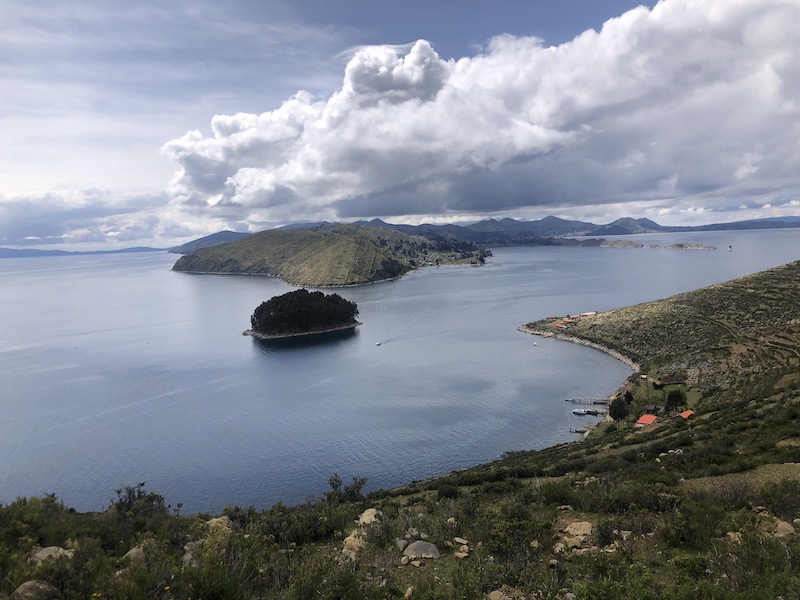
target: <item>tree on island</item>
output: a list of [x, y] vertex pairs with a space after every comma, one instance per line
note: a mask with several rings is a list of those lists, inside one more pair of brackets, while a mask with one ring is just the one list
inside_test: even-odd
[[356, 303], [348, 301], [337, 294], [326, 295], [319, 291], [311, 292], [305, 289], [299, 289], [270, 299], [256, 308], [251, 318], [251, 325], [254, 332], [265, 335], [275, 336], [318, 332], [345, 326], [357, 324], [355, 318], [358, 312]]

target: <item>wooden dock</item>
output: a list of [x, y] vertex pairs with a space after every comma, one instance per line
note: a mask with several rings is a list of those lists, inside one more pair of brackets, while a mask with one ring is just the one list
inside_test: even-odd
[[564, 400], [576, 404], [584, 404], [603, 405], [607, 405], [610, 401], [606, 398], [569, 398]]

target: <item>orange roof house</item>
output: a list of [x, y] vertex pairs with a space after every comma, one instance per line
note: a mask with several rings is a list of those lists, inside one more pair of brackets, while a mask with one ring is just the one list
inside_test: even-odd
[[635, 428], [642, 428], [647, 427], [651, 425], [656, 421], [657, 417], [656, 415], [648, 414], [643, 414], [634, 425]]
[[695, 414], [693, 410], [687, 410], [682, 412], [677, 415], [678, 416], [686, 420], [687, 420]]

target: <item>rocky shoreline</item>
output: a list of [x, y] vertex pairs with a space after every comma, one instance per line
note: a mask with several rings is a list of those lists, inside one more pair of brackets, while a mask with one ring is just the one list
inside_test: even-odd
[[602, 351], [629, 366], [637, 373], [641, 370], [641, 366], [629, 357], [619, 352], [601, 344], [570, 335], [539, 329], [531, 328], [524, 325], [517, 328], [522, 332], [543, 337], [550, 337], [589, 347]]
[[352, 329], [354, 329], [363, 323], [357, 321], [355, 322], [335, 327], [312, 331], [286, 334], [268, 335], [252, 330], [246, 330], [242, 332], [242, 335], [249, 336], [262, 340], [275, 340], [314, 336], [317, 335]]

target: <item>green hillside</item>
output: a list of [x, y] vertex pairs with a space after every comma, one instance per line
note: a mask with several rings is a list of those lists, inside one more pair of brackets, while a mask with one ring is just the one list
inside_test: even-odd
[[333, 225], [299, 230], [271, 230], [258, 233], [228, 244], [198, 250], [180, 258], [172, 268], [177, 271], [212, 273], [258, 274], [275, 276], [293, 285], [316, 286], [358, 285], [398, 277], [417, 267], [432, 263], [438, 258], [440, 263], [474, 258], [471, 244], [442, 239], [436, 240], [382, 228], [373, 228], [354, 225]]
[[565, 334], [589, 340], [619, 351], [647, 366], [652, 377], [660, 373], [685, 372], [689, 385], [699, 386], [724, 398], [730, 398], [749, 393], [762, 395], [800, 381], [800, 262], [798, 262], [654, 302], [629, 307], [595, 315], [577, 317], [565, 326], [560, 318], [528, 324], [529, 328], [545, 332]]
[[[266, 510], [227, 506], [220, 515], [181, 515], [140, 485], [120, 489], [108, 509], [100, 513], [76, 513], [51, 496], [18, 500], [0, 509], [0, 597], [35, 598], [397, 599], [730, 600], [800, 598], [800, 262], [666, 299], [603, 313], [532, 322], [526, 329], [612, 348], [640, 362], [642, 371], [633, 375], [607, 408], [618, 418], [595, 427], [585, 440], [537, 451], [510, 451], [498, 461], [393, 489], [363, 495], [364, 480], [343, 483], [335, 474], [320, 497], [293, 508], [279, 504]], [[634, 423], [647, 411], [653, 423], [638, 429]], [[37, 590], [39, 595], [22, 596], [18, 589]]]

